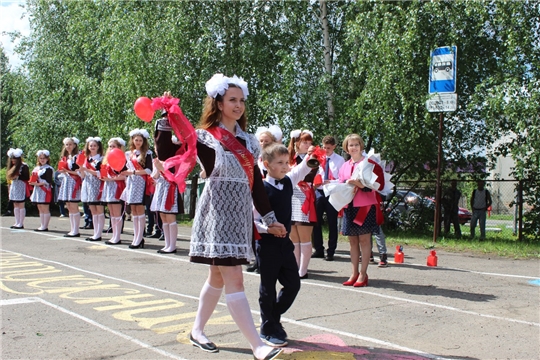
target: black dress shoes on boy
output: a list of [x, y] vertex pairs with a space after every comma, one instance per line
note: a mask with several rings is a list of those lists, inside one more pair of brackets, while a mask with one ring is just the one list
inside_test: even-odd
[[316, 251], [312, 253], [311, 258], [324, 258], [325, 256], [324, 257], [324, 252], [323, 252]]
[[194, 339], [191, 333], [190, 334], [189, 339], [192, 344], [197, 347], [204, 351], [214, 353], [219, 351], [219, 350], [215, 344], [211, 342], [205, 343], [201, 343]]

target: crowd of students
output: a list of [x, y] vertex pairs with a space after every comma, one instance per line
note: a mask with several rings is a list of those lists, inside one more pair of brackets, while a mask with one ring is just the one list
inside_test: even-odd
[[[201, 166], [205, 187], [199, 199], [193, 224], [189, 255], [192, 262], [210, 265], [208, 278], [201, 289], [197, 314], [189, 339], [192, 344], [207, 352], [216, 352], [219, 348], [204, 335], [204, 329], [214, 310], [223, 291], [231, 315], [250, 345], [256, 359], [274, 359], [286, 344], [288, 336], [281, 322], [281, 315], [289, 309], [300, 289], [300, 280], [308, 278], [309, 259], [323, 257], [329, 262], [334, 259], [339, 231], [349, 237], [352, 269], [350, 276], [342, 285], [359, 287], [368, 286], [367, 268], [371, 257], [371, 234], [379, 234], [380, 210], [376, 190], [367, 187], [351, 175], [362, 161], [367, 161], [362, 138], [353, 133], [343, 140], [343, 149], [351, 158], [346, 161], [334, 151], [338, 143], [332, 135], [322, 138], [322, 149], [315, 148], [312, 131], [297, 130], [291, 131], [289, 147], [282, 145], [282, 131], [275, 125], [257, 130], [256, 136], [248, 134], [245, 102], [250, 92], [244, 79], [216, 74], [206, 84], [207, 95], [196, 136], [197, 159]], [[123, 210], [127, 204], [131, 209], [134, 233], [130, 248], [144, 248], [145, 204], [151, 199], [150, 210], [159, 214], [165, 246], [157, 252], [168, 254], [176, 252], [177, 223], [176, 215], [184, 210], [176, 183], [165, 175], [167, 160], [177, 154], [179, 145], [173, 134], [174, 117], [168, 117], [165, 110], [156, 124], [154, 135], [156, 159], [149, 147], [149, 133], [142, 128], [130, 131], [123, 169], [112, 166], [110, 156], [114, 149], [124, 150], [126, 144], [120, 137], [108, 140], [106, 152], [100, 137], [88, 137], [81, 152], [78, 139], [74, 137], [65, 138], [58, 168], [58, 200], [65, 203], [70, 219], [70, 230], [64, 237], [79, 237], [80, 216], [79, 201], [87, 204], [91, 212], [94, 232], [86, 241], [101, 241], [105, 222], [104, 207], [108, 207], [111, 221], [112, 237], [104, 243], [111, 245], [120, 244]], [[28, 197], [39, 209], [41, 224], [37, 231], [47, 231], [50, 218], [49, 206], [53, 200], [54, 169], [50, 166], [50, 153], [46, 150], [37, 151], [37, 166], [31, 171], [23, 161], [21, 149], [10, 149], [7, 175], [10, 182], [9, 198], [14, 203], [15, 223], [11, 228], [20, 229], [24, 227], [24, 202]], [[242, 265], [255, 261], [261, 280], [259, 299], [262, 321], [259, 334], [256, 330], [243, 287]], [[354, 199], [343, 209], [334, 209], [323, 190], [324, 185], [332, 182], [348, 183], [355, 188]], [[328, 249], [325, 257], [321, 225], [325, 214], [329, 227]], [[343, 215], [342, 227], [338, 230], [338, 218], [340, 211]], [[279, 281], [283, 288], [276, 294], [276, 285]]]

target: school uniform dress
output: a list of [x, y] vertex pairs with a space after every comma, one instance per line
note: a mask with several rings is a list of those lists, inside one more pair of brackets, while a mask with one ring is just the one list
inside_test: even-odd
[[[259, 291], [259, 301], [261, 316], [260, 334], [266, 336], [277, 335], [281, 330], [280, 318], [290, 307], [294, 301], [300, 289], [300, 279], [297, 262], [294, 253], [294, 246], [289, 237], [291, 228], [292, 202], [294, 185], [304, 178], [307, 173], [312, 171], [303, 163], [294, 168], [282, 179], [278, 181], [268, 175], [263, 183], [271, 205], [274, 210], [277, 220], [284, 225], [287, 231], [287, 236], [283, 238], [267, 233], [267, 227], [259, 221], [260, 215], [255, 211], [255, 223], [260, 234], [261, 238], [258, 242], [257, 252], [259, 259], [260, 286]], [[276, 285], [278, 281], [283, 287], [276, 295]]]
[[27, 196], [27, 192], [28, 180], [30, 179], [29, 168], [26, 163], [21, 163], [19, 170], [19, 176], [15, 179], [13, 179], [10, 186], [9, 195], [9, 200], [15, 203], [25, 202]]
[[[355, 236], [372, 233], [378, 234], [379, 226], [376, 215], [377, 209], [380, 205], [374, 190], [365, 187], [358, 189], [352, 201], [344, 209], [344, 213], [342, 225], [342, 234], [348, 236]], [[351, 159], [343, 164], [339, 172], [339, 178], [340, 182], [346, 182], [351, 176], [355, 168], [361, 162], [355, 163]], [[366, 214], [360, 217], [363, 219], [357, 219], [359, 211]], [[368, 161], [365, 157], [362, 161]], [[359, 220], [363, 224], [358, 224]]]
[[34, 186], [33, 191], [30, 197], [31, 201], [36, 204], [50, 204], [53, 200], [52, 186], [53, 184], [54, 169], [50, 165], [46, 164], [44, 165], [35, 167], [32, 173], [38, 178], [37, 182], [45, 183], [45, 185], [38, 186]]
[[[59, 174], [59, 179], [61, 180], [61, 184], [59, 189], [58, 200], [66, 202], [80, 202], [81, 198], [81, 187], [82, 181], [79, 175], [64, 173]], [[65, 160], [67, 164], [67, 169], [71, 171], [76, 171], [79, 169], [79, 165], [76, 162], [78, 155], [72, 156], [71, 155]]]
[[[121, 203], [120, 197], [122, 192], [125, 188], [125, 180], [116, 180], [112, 181], [102, 181], [101, 187], [101, 195], [100, 202], [110, 204]], [[114, 178], [118, 176], [120, 172], [117, 172], [108, 165], [106, 164], [101, 164], [100, 171], [105, 176], [109, 178]]]
[[[179, 214], [179, 201], [181, 197], [178, 191], [177, 185], [168, 181], [161, 173], [160, 176], [154, 181], [156, 182], [154, 195], [151, 203], [150, 210], [154, 212], [158, 212], [170, 214]], [[181, 211], [183, 213], [183, 206]]]
[[[312, 183], [319, 168], [315, 168], [298, 184], [294, 187], [294, 191], [292, 199], [292, 225], [305, 225], [312, 226], [316, 224], [315, 193]], [[295, 161], [297, 166], [303, 161], [305, 154], [303, 155], [297, 155]], [[304, 192], [301, 188], [302, 185], [304, 188]], [[309, 195], [305, 195], [307, 190]], [[301, 210], [303, 206], [305, 210]], [[309, 209], [305, 213], [306, 208]]]
[[147, 183], [149, 176], [152, 172], [152, 153], [149, 149], [146, 154], [144, 167], [137, 161], [140, 153], [137, 149], [133, 153], [130, 151], [126, 152], [126, 157], [127, 161], [126, 166], [129, 171], [145, 169], [146, 175], [129, 175], [126, 179], [126, 186], [120, 198], [129, 205], [145, 205], [147, 195], [146, 191]]
[[[85, 171], [85, 176], [82, 182], [81, 201], [90, 205], [102, 205], [100, 191], [102, 184], [102, 182], [99, 177], [89, 173]], [[85, 162], [85, 167], [91, 170], [99, 172], [101, 166], [101, 162], [103, 158], [100, 154], [95, 155], [95, 156], [87, 158]]]
[[[248, 264], [254, 257], [252, 246], [253, 232], [253, 222], [252, 203], [262, 215], [262, 221], [266, 224], [270, 224], [276, 221], [274, 213], [271, 208], [266, 194], [258, 166], [254, 164], [253, 175], [253, 190], [250, 189], [250, 182], [244, 169], [234, 154], [230, 151], [225, 149], [215, 137], [204, 129], [198, 129], [197, 156], [207, 175], [206, 183], [198, 202], [192, 229], [192, 234], [190, 246], [190, 261], [200, 263], [230, 266]], [[254, 136], [246, 133], [236, 124], [236, 140], [250, 152], [256, 160], [259, 156], [260, 148], [258, 142]], [[220, 128], [225, 129], [223, 125], [219, 124]]]

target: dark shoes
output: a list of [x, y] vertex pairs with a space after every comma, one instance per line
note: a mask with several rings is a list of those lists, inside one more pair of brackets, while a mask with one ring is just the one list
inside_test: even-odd
[[105, 244], [110, 245], [121, 245], [121, 241], [115, 242], [111, 242], [107, 240], [106, 242], [105, 240]]
[[93, 242], [97, 241], [101, 241], [103, 239], [100, 237], [96, 239], [95, 239], [91, 237], [84, 239], [87, 241], [93, 241]]
[[284, 339], [282, 339], [276, 335], [272, 335], [266, 336], [262, 334], [261, 333], [260, 337], [265, 344], [275, 347], [283, 347], [288, 345], [288, 342]]
[[258, 266], [255, 264], [248, 266], [246, 269], [247, 272], [254, 272], [258, 273], [259, 271]]
[[159, 249], [161, 250], [157, 250], [157, 253], [164, 254], [178, 253], [177, 252], [177, 250], [176, 249], [171, 251], [166, 251]]
[[142, 241], [138, 244], [140, 245], [136, 245], [130, 244], [129, 247], [131, 249], [145, 248], [144, 247], [145, 240], [143, 238]]
[[326, 261], [334, 261], [334, 256], [332, 255], [328, 255], [323, 259]]
[[62, 236], [68, 238], [75, 237], [80, 237], [80, 236], [79, 232], [78, 234], [68, 234], [70, 233], [64, 235]]
[[218, 352], [219, 350], [215, 344], [211, 342], [205, 343], [201, 343], [194, 339], [191, 333], [190, 332], [189, 338], [190, 342], [195, 346], [199, 348], [204, 351], [212, 353]]
[[324, 257], [324, 252], [314, 251], [316, 252], [312, 253], [311, 258], [324, 258], [325, 256]]
[[18, 226], [12, 225], [14, 226], [10, 226], [11, 229], [24, 229], [24, 226]]
[[38, 228], [33, 231], [40, 232], [46, 232], [50, 231], [47, 229], [49, 228], [43, 229]]
[[380, 260], [378, 266], [379, 267], [383, 268], [388, 266], [387, 255], [388, 254], [380, 254]]
[[[284, 349], [278, 348], [274, 348], [274, 349], [270, 351], [270, 353], [262, 360], [272, 360], [276, 358], [276, 357], [280, 355], [283, 350]], [[255, 357], [254, 355], [254, 359], [257, 360], [259, 360]]]
[[81, 229], [93, 229], [93, 224], [89, 223], [90, 224], [86, 224], [83, 226], [79, 228]]
[[160, 232], [156, 232], [153, 234], [148, 236], [149, 238], [153, 238], [158, 239], [160, 238], [162, 234]]
[[308, 273], [304, 274], [306, 275], [300, 276], [300, 279], [308, 279]]

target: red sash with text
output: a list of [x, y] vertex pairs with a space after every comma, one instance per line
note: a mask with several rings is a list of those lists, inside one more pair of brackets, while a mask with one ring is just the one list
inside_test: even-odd
[[309, 222], [317, 222], [317, 217], [315, 203], [315, 192], [312, 186], [308, 183], [304, 181], [299, 181], [298, 186], [304, 194], [306, 198], [302, 205], [301, 209], [303, 213], [309, 216]]
[[249, 181], [250, 189], [254, 188], [253, 187], [254, 179], [254, 159], [252, 154], [237, 140], [235, 136], [228, 131], [220, 127], [216, 126], [206, 130], [212, 135], [227, 149], [233, 153], [241, 165], [247, 176]]

